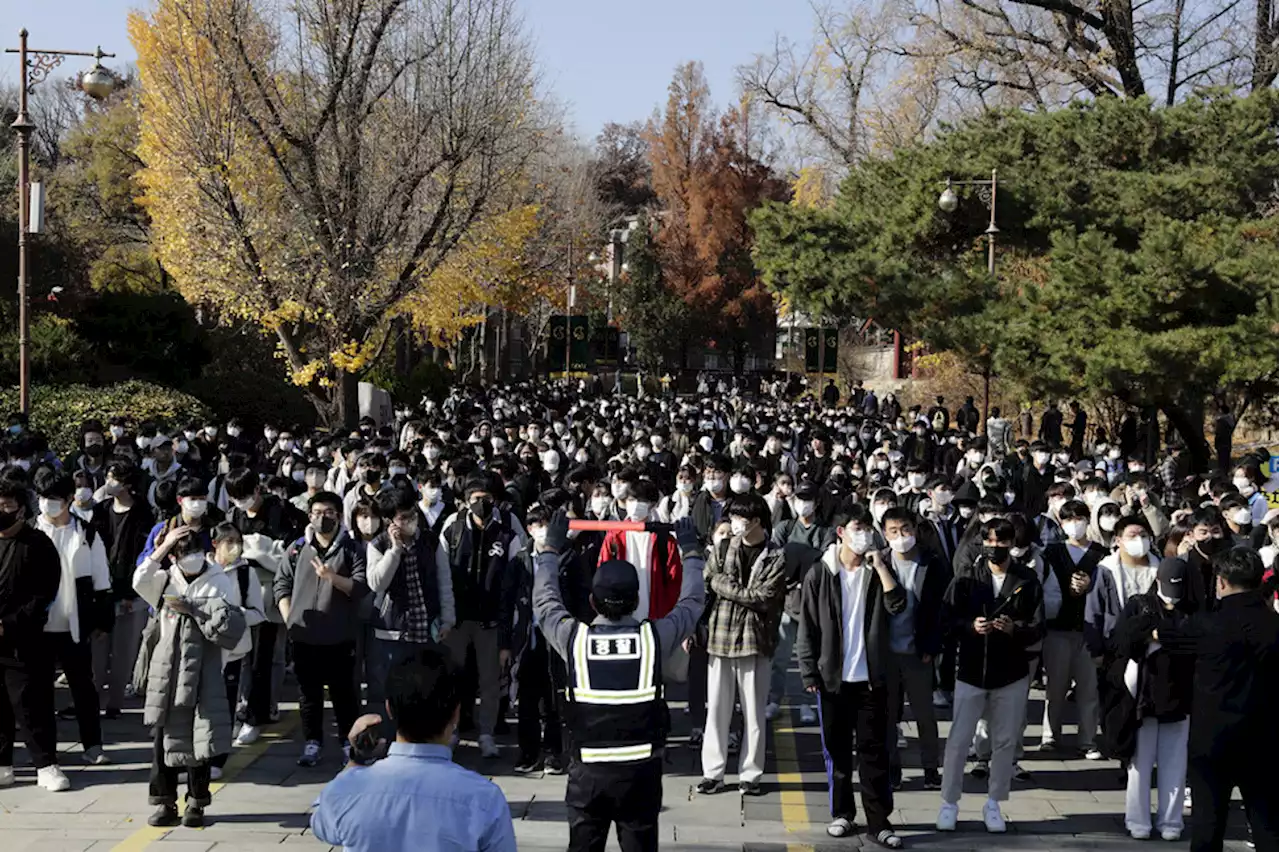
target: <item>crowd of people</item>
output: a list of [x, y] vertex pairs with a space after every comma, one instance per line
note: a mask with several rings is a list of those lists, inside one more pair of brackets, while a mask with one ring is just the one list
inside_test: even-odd
[[[452, 391], [444, 401], [397, 408], [393, 423], [326, 432], [278, 423], [85, 421], [75, 453], [60, 459], [22, 414], [10, 417], [0, 495], [0, 785], [12, 784], [16, 727], [45, 790], [69, 789], [57, 760], [58, 717], [74, 723], [85, 762], [106, 764], [101, 724], [138, 696], [154, 741], [150, 785], [153, 825], [199, 825], [227, 756], [277, 722], [286, 665], [297, 680], [303, 738], [300, 766], [354, 753], [347, 733], [368, 730], [389, 741], [418, 729], [426, 756], [472, 729], [480, 756], [496, 758], [507, 709], [514, 704], [517, 773], [569, 773], [573, 848], [601, 848], [599, 814], [573, 796], [590, 785], [572, 771], [595, 756], [649, 772], [665, 742], [664, 713], [647, 715], [645, 743], [608, 747], [590, 743], [594, 648], [565, 624], [596, 624], [660, 643], [655, 674], [633, 692], [660, 705], [662, 679], [688, 682], [691, 744], [701, 750], [700, 796], [722, 792], [734, 751], [741, 794], [764, 791], [767, 723], [789, 709], [821, 732], [831, 794], [830, 836], [855, 831], [854, 767], [869, 838], [888, 849], [903, 845], [890, 822], [894, 790], [917, 781], [906, 760], [902, 724], [908, 703], [919, 735], [919, 785], [941, 792], [937, 830], [955, 831], [964, 772], [987, 780], [984, 827], [998, 834], [1013, 780], [1034, 781], [1021, 762], [1031, 684], [1045, 688], [1041, 751], [1121, 762], [1127, 777], [1125, 827], [1134, 838], [1180, 839], [1190, 804], [1193, 849], [1221, 849], [1232, 786], [1240, 787], [1258, 848], [1276, 848], [1276, 767], [1222, 755], [1276, 752], [1276, 619], [1273, 607], [1280, 521], [1263, 493], [1265, 456], [1246, 454], [1213, 471], [1195, 471], [1175, 441], [1149, 470], [1154, 449], [1087, 436], [1080, 406], [1047, 410], [1037, 432], [994, 411], [984, 424], [972, 403], [908, 407], [857, 388], [843, 406], [831, 385], [816, 400], [704, 395], [644, 398], [528, 385]], [[649, 530], [565, 533], [565, 518], [661, 522]], [[656, 848], [657, 804], [624, 820], [641, 848]], [[447, 684], [451, 701], [427, 701], [404, 684], [411, 665], [414, 683]], [[56, 709], [54, 679], [64, 677], [71, 704]], [[431, 717], [426, 725], [397, 717], [397, 707]], [[601, 644], [603, 660], [632, 639]], [[950, 735], [939, 737], [939, 715], [950, 712]], [[787, 679], [796, 661], [803, 693]], [[185, 774], [187, 807], [176, 806]]]

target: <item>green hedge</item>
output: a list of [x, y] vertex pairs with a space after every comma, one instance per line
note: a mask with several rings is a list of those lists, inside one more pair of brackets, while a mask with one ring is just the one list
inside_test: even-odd
[[[109, 417], [119, 415], [126, 417], [134, 427], [144, 420], [153, 420], [172, 429], [180, 429], [191, 421], [201, 422], [210, 415], [210, 409], [193, 396], [159, 385], [136, 380], [96, 387], [82, 384], [64, 385], [35, 385], [32, 390], [30, 421], [33, 428], [45, 434], [55, 452], [65, 456], [76, 449], [80, 426], [84, 420], [96, 417], [105, 425]], [[5, 416], [19, 409], [19, 391], [17, 387], [0, 388], [0, 412]]]

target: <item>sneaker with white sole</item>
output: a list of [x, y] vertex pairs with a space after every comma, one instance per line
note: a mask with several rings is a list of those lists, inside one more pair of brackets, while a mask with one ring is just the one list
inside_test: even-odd
[[1140, 828], [1132, 828], [1128, 830], [1128, 832], [1131, 838], [1137, 840], [1148, 840], [1151, 834], [1150, 829]]
[[62, 792], [70, 789], [70, 781], [57, 765], [44, 766], [37, 770], [37, 785], [44, 790], [51, 792]]
[[210, 768], [210, 781], [220, 781], [223, 775], [223, 770], [219, 767], [214, 766]]
[[1167, 842], [1177, 842], [1181, 840], [1182, 832], [1181, 830], [1171, 829], [1165, 829], [1161, 831], [1161, 839]]
[[772, 721], [777, 715], [780, 709], [780, 705], [776, 702], [768, 702], [765, 707], [764, 713], [766, 721]]
[[493, 736], [488, 734], [481, 734], [478, 738], [478, 745], [481, 757], [486, 758], [495, 758], [499, 756], [499, 749], [494, 740]]
[[87, 748], [84, 752], [82, 758], [84, 762], [90, 765], [97, 766], [107, 765], [112, 762], [104, 752], [102, 747], [99, 745]]
[[317, 741], [311, 740], [305, 743], [303, 754], [297, 759], [297, 765], [303, 767], [314, 767], [319, 763], [321, 751], [321, 743]]
[[958, 804], [944, 802], [941, 806], [938, 815], [935, 826], [938, 831], [945, 831], [950, 832], [956, 830], [958, 818]]
[[837, 817], [829, 823], [826, 829], [828, 835], [832, 837], [839, 838], [849, 835], [853, 830], [853, 825], [852, 821], [844, 817]]
[[807, 725], [811, 725], [817, 723], [817, 714], [813, 706], [805, 704], [800, 707], [799, 716], [801, 723]]
[[1103, 753], [1095, 747], [1090, 747], [1084, 754], [1085, 759], [1092, 761], [1097, 761], [1105, 759]]
[[259, 727], [246, 723], [241, 726], [235, 740], [235, 745], [242, 746], [247, 746], [255, 742], [260, 738], [261, 732]]
[[1007, 829], [1005, 821], [1001, 813], [999, 803], [989, 798], [984, 805], [983, 810], [983, 818], [986, 829], [988, 833], [1005, 833]]
[[950, 707], [952, 702], [945, 692], [941, 690], [934, 690], [932, 699], [934, 707], [940, 709]]
[[0, 767], [0, 787], [7, 787], [13, 785], [15, 782], [14, 769], [10, 766]]

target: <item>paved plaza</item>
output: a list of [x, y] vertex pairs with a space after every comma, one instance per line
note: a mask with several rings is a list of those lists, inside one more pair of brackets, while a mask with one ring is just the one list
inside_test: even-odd
[[[282, 718], [259, 743], [236, 751], [207, 811], [207, 828], [148, 828], [147, 780], [151, 746], [141, 723], [141, 705], [134, 700], [121, 720], [103, 723], [111, 766], [87, 767], [80, 764], [79, 745], [61, 743], [62, 760], [74, 789], [57, 795], [34, 787], [34, 773], [19, 750], [18, 784], [0, 791], [0, 852], [138, 852], [254, 852], [327, 849], [309, 832], [307, 810], [339, 765], [332, 741], [319, 768], [302, 769], [294, 763], [300, 750], [296, 705], [285, 704]], [[742, 799], [734, 789], [715, 796], [698, 796], [693, 790], [700, 776], [698, 752], [687, 745], [688, 722], [681, 703], [673, 701], [673, 742], [668, 752], [662, 823], [663, 849], [768, 852], [876, 847], [861, 836], [836, 841], [826, 836], [827, 792], [817, 725], [800, 727], [794, 709], [785, 709], [772, 725], [764, 796]], [[1039, 725], [1029, 726], [1023, 765], [1034, 773], [1030, 782], [1017, 782], [1004, 810], [1010, 831], [1003, 839], [985, 834], [980, 817], [986, 784], [966, 776], [959, 831], [948, 836], [933, 831], [939, 794], [921, 788], [914, 725], [908, 722], [907, 776], [904, 789], [895, 794], [895, 820], [909, 849], [950, 850], [1140, 849], [1122, 830], [1123, 786], [1116, 762], [1042, 759], [1032, 745], [1039, 742]], [[500, 758], [482, 763], [465, 738], [458, 760], [492, 777], [507, 794], [520, 848], [542, 852], [564, 848], [568, 837], [563, 800], [565, 777], [518, 777], [511, 772], [515, 757], [514, 722]], [[1243, 819], [1234, 812], [1228, 850], [1245, 852]], [[1030, 718], [1038, 720], [1043, 695], [1033, 690]], [[74, 722], [58, 722], [63, 735], [73, 732]], [[1165, 844], [1157, 839], [1147, 844], [1185, 849], [1185, 843]], [[58, 689], [59, 707], [67, 704], [68, 692]]]

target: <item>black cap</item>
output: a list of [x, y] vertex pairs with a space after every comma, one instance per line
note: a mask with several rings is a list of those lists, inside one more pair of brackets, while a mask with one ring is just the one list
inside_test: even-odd
[[639, 582], [637, 570], [632, 564], [624, 560], [612, 559], [601, 563], [596, 570], [592, 583], [592, 595], [598, 600], [605, 600], [613, 602], [623, 602], [635, 599], [639, 597]]
[[805, 481], [795, 488], [795, 497], [799, 500], [817, 500], [818, 496], [818, 488], [811, 482]]
[[1179, 601], [1185, 596], [1189, 573], [1189, 565], [1185, 560], [1175, 557], [1163, 559], [1158, 567], [1157, 580], [1159, 594], [1164, 598], [1171, 601]]

